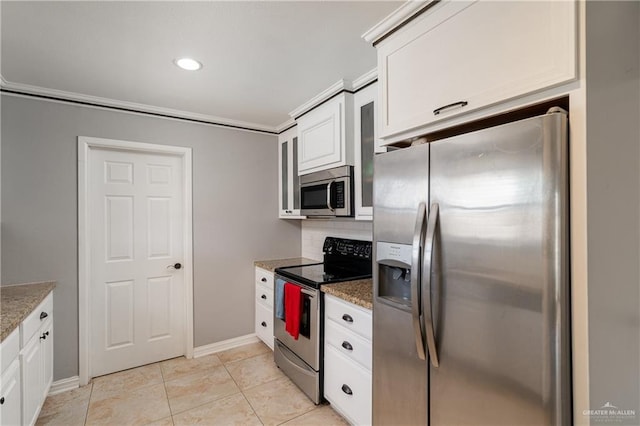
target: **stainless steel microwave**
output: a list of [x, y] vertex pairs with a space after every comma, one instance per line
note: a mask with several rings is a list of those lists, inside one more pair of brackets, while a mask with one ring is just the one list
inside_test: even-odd
[[343, 166], [335, 168], [312, 173], [306, 175], [300, 176], [300, 192], [301, 214], [307, 216], [336, 217], [348, 217], [354, 215], [353, 203], [353, 166]]

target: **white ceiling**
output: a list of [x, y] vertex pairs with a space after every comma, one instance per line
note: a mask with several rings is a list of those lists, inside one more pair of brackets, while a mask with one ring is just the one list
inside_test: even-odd
[[[304, 1], [154, 2], [20, 1], [3, 1], [1, 5], [1, 72], [5, 88], [35, 86], [60, 91], [180, 111], [197, 116], [237, 121], [255, 128], [275, 129], [289, 119], [288, 113], [341, 79], [352, 80], [376, 67], [376, 49], [360, 38], [363, 33], [402, 4], [402, 2], [360, 1]], [[204, 64], [204, 68], [196, 72], [183, 71], [173, 64], [172, 59], [189, 55]]]

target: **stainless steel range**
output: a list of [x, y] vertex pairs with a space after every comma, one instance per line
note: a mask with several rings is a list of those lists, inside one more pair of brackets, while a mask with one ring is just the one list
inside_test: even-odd
[[331, 237], [327, 237], [323, 245], [324, 263], [300, 266], [277, 268], [275, 274], [274, 299], [278, 305], [278, 287], [288, 283], [301, 287], [301, 300], [298, 338], [296, 339], [287, 331], [284, 319], [280, 317], [278, 306], [274, 309], [274, 359], [279, 368], [316, 404], [322, 402], [323, 364], [324, 302], [320, 292], [320, 286], [325, 284], [370, 278], [372, 269], [371, 257], [372, 243], [368, 241], [353, 240]]

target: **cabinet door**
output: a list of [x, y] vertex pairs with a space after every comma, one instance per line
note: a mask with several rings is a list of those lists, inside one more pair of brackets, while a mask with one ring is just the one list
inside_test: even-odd
[[5, 371], [0, 378], [0, 424], [4, 426], [17, 426], [22, 424], [21, 419], [21, 389], [20, 362], [17, 356]]
[[306, 174], [312, 172], [345, 165], [353, 165], [353, 131], [352, 124], [353, 94], [343, 93], [308, 112], [297, 120], [299, 136], [298, 159], [299, 174]]
[[378, 51], [381, 103], [381, 138], [400, 137], [403, 132], [413, 131], [437, 121], [568, 82], [576, 79], [576, 3], [568, 1], [490, 2], [449, 1], [438, 4], [379, 44]]
[[256, 335], [273, 350], [274, 331], [273, 330], [273, 311], [266, 308], [263, 304], [256, 302], [255, 309], [255, 322], [256, 320], [255, 329]]
[[298, 146], [298, 142], [297, 129], [294, 127], [281, 134], [279, 138], [278, 164], [279, 166], [279, 218], [293, 218], [300, 219], [300, 198], [298, 168], [297, 158]]
[[353, 424], [360, 425], [370, 425], [372, 414], [372, 376], [371, 372], [338, 352], [333, 346], [325, 345], [325, 361], [324, 394], [326, 399]]
[[377, 84], [373, 84], [354, 94], [354, 165], [355, 203], [355, 220], [372, 220], [373, 212], [373, 157], [376, 152], [385, 152], [386, 148], [379, 146], [376, 127], [377, 107]]
[[34, 424], [42, 401], [43, 393], [43, 371], [41, 336], [36, 333], [22, 350], [21, 355], [22, 383], [22, 417], [25, 424], [29, 425]]
[[42, 329], [45, 337], [41, 342], [43, 377], [43, 390], [42, 403], [45, 400], [51, 386], [53, 377], [53, 322], [52, 320]]

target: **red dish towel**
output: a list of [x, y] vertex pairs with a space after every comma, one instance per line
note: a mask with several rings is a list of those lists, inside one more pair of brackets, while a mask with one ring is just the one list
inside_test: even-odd
[[285, 329], [296, 341], [299, 336], [300, 324], [302, 309], [302, 300], [301, 287], [291, 283], [287, 282], [284, 286], [285, 321]]

